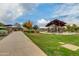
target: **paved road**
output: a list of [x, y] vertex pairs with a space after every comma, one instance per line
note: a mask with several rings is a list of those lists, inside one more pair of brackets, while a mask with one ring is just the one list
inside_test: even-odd
[[0, 42], [0, 55], [14, 56], [46, 56], [46, 54], [39, 48], [26, 36], [21, 32], [19, 30], [18, 32], [14, 32], [9, 35], [2, 40]]

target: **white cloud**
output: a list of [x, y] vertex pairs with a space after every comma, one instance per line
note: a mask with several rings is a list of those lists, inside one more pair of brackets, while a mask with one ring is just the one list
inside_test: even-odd
[[45, 25], [49, 22], [51, 22], [49, 20], [41, 19], [37, 21], [37, 25], [40, 27], [45, 27]]
[[34, 4], [22, 4], [16, 3], [18, 4], [14, 3], [0, 3], [0, 22], [6, 23], [10, 22], [9, 23], [13, 22], [11, 23], [15, 23], [17, 18], [21, 16], [25, 13], [27, 13], [33, 9], [33, 8], [37, 6]]
[[[64, 17], [60, 19], [62, 19], [68, 23], [73, 23], [78, 24], [79, 22], [79, 18], [76, 17], [79, 17], [79, 4], [62, 4], [60, 8], [57, 10], [55, 12], [53, 16], [53, 18], [61, 16], [62, 16]], [[66, 16], [66, 17], [63, 16], [67, 15]]]
[[5, 22], [12, 21], [12, 22], [15, 21], [15, 19], [23, 14], [23, 10], [21, 6], [18, 4], [0, 4], [0, 22], [7, 23]]
[[70, 15], [74, 14], [79, 13], [78, 9], [79, 11], [79, 4], [62, 4], [60, 8], [61, 9], [56, 10], [54, 17], [65, 15]]

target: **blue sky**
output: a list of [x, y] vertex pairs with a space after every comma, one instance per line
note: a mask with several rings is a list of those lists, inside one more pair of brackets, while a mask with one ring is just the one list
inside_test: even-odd
[[[53, 18], [52, 16], [53, 16], [53, 13], [55, 13], [56, 10], [59, 9], [59, 6], [60, 4], [39, 4], [35, 9], [30, 11], [30, 12], [25, 14], [23, 17], [19, 17], [24, 19], [25, 18], [27, 18], [25, 19], [26, 22], [27, 20], [31, 20], [33, 23], [36, 23], [36, 21], [40, 20], [41, 19], [51, 20], [51, 18]], [[23, 18], [24, 17], [24, 18]]]
[[78, 25], [79, 25], [78, 22], [79, 24], [79, 4], [75, 3], [77, 4], [73, 3], [72, 4], [64, 3], [49, 3], [51, 4], [45, 3], [38, 3], [34, 4], [32, 3], [20, 4], [16, 3], [18, 4], [0, 4], [0, 21], [6, 24], [12, 24], [17, 23], [17, 22], [22, 24], [23, 23], [29, 20], [33, 22], [33, 24], [36, 24], [41, 27], [44, 26], [49, 22], [55, 19], [57, 19], [67, 22], [69, 24], [73, 24], [74, 23]]

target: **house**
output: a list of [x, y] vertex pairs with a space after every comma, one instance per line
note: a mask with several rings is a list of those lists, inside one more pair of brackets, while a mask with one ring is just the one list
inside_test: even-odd
[[47, 32], [48, 27], [41, 27], [39, 28], [40, 32]]
[[7, 28], [8, 32], [8, 33], [12, 32], [12, 26], [14, 25], [8, 24], [7, 25], [3, 25]]
[[13, 25], [7, 24], [9, 25], [5, 25], [5, 26], [7, 29], [9, 33], [13, 31], [16, 31], [23, 30], [23, 26], [17, 23]]
[[46, 27], [48, 27], [48, 32], [64, 32], [64, 28], [66, 27], [64, 27], [66, 23], [57, 19], [56, 19], [52, 21], [47, 24]]
[[22, 25], [19, 24], [19, 23], [17, 23], [12, 26], [12, 27], [14, 31], [24, 30], [23, 29]]

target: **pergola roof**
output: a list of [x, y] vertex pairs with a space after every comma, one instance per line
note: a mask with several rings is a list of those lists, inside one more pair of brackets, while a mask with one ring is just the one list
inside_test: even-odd
[[57, 19], [56, 19], [52, 21], [47, 24], [46, 27], [50, 26], [50, 25], [54, 24], [58, 26], [65, 26], [66, 23]]

